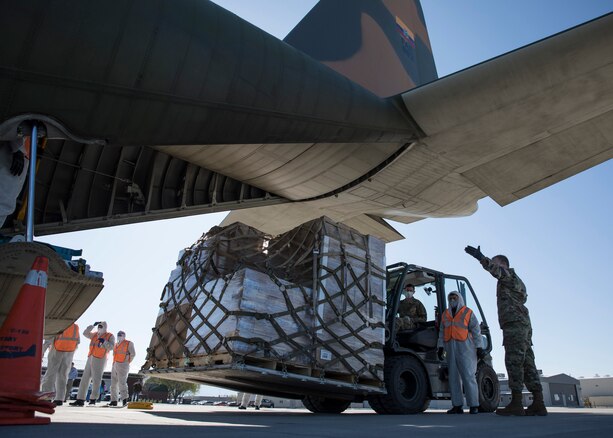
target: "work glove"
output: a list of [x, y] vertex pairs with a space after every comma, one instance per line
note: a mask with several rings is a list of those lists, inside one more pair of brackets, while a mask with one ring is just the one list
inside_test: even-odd
[[17, 176], [21, 175], [24, 169], [25, 161], [24, 155], [22, 151], [19, 150], [13, 153], [12, 161], [10, 171], [13, 176]]
[[100, 322], [96, 322], [92, 325], [95, 327], [97, 327], [98, 324], [100, 324]]
[[438, 359], [442, 361], [443, 359], [444, 352], [444, 348], [443, 347], [439, 347], [437, 351], [437, 353]]
[[484, 257], [480, 250], [480, 245], [476, 248], [471, 246], [467, 246], [466, 248], [465, 246], [465, 252], [477, 259], [478, 261], [482, 261]]
[[477, 348], [477, 355], [478, 359], [481, 359], [485, 358], [486, 354], [483, 348]]

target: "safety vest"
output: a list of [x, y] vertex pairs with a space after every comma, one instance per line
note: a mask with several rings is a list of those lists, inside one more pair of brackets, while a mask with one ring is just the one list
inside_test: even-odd
[[112, 334], [107, 332], [102, 335], [94, 334], [95, 335], [91, 338], [89, 350], [88, 357], [92, 355], [97, 358], [104, 358], [107, 353], [107, 349], [102, 346], [98, 345], [98, 338], [104, 338], [105, 342], [109, 342], [109, 340]]
[[29, 135], [24, 137], [23, 141], [24, 153], [25, 157], [29, 160], [30, 159], [31, 149], [31, 135]]
[[79, 332], [79, 328], [77, 324], [72, 324], [60, 335], [55, 337], [54, 342], [54, 346], [55, 350], [62, 352], [74, 352], [77, 348], [80, 339]]
[[114, 357], [113, 362], [124, 363], [129, 355], [130, 357], [129, 351], [129, 347], [130, 341], [125, 340], [120, 343], [115, 345], [113, 352]]
[[[23, 141], [24, 155], [29, 161], [31, 154], [32, 139], [31, 134], [24, 136]], [[37, 149], [40, 148], [40, 150], [44, 150], [46, 147], [47, 141], [47, 137], [37, 138]]]
[[467, 341], [469, 334], [468, 326], [472, 315], [472, 310], [464, 306], [457, 311], [455, 317], [452, 317], [449, 309], [446, 310], [443, 315], [442, 321], [444, 333], [444, 341], [447, 342], [452, 339], [458, 341]]

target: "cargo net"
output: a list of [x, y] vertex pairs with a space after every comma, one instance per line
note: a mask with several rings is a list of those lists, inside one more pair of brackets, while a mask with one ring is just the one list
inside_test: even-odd
[[383, 347], [385, 332], [385, 250], [383, 242], [325, 218], [319, 218], [274, 238], [241, 223], [213, 228], [182, 254], [162, 294], [159, 313], [148, 352], [145, 369], [203, 366], [230, 363], [243, 363], [323, 378], [327, 377], [376, 386], [383, 386]]

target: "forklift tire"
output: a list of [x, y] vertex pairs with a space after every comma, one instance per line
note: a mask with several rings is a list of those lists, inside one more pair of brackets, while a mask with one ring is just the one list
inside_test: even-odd
[[388, 394], [369, 397], [368, 400], [372, 409], [379, 414], [414, 414], [423, 412], [428, 408], [430, 401], [428, 397], [428, 390], [429, 386], [427, 374], [419, 360], [411, 356], [395, 356], [386, 358], [384, 370], [384, 377]]
[[351, 402], [350, 400], [328, 398], [316, 396], [305, 396], [302, 401], [305, 407], [310, 411], [314, 413], [339, 414], [346, 410], [350, 406]]
[[477, 367], [476, 379], [479, 391], [479, 412], [493, 412], [497, 409], [499, 402], [499, 380], [493, 368], [483, 361], [480, 361]]

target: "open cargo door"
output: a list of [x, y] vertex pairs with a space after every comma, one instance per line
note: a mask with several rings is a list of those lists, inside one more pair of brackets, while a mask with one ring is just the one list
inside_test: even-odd
[[49, 260], [48, 281], [45, 310], [45, 325], [44, 336], [50, 336], [60, 333], [79, 318], [97, 297], [103, 287], [103, 278], [79, 273], [72, 270], [58, 253], [44, 244], [27, 242], [17, 242], [0, 245], [0, 325], [3, 323], [15, 300], [34, 259], [38, 256], [46, 256]]

